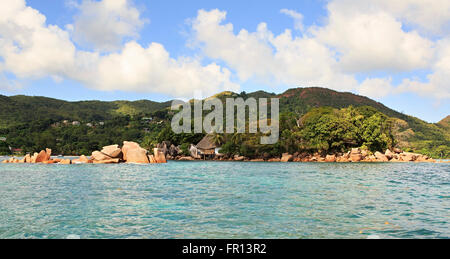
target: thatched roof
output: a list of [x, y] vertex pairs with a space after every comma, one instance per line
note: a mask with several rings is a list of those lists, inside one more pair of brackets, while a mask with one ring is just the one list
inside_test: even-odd
[[206, 135], [196, 146], [199, 149], [207, 150], [212, 149], [218, 148], [217, 147], [212, 140], [210, 135]]

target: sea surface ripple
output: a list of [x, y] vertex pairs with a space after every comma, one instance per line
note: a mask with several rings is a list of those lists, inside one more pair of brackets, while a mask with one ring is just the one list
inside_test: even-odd
[[0, 238], [49, 238], [54, 239], [77, 237], [85, 239], [98, 238], [232, 238], [286, 238], [293, 239], [316, 238], [367, 238], [373, 236], [384, 238], [450, 238], [450, 164], [386, 163], [370, 164], [286, 163], [185, 162], [170, 162], [164, 165], [44, 165], [6, 164], [0, 165]]

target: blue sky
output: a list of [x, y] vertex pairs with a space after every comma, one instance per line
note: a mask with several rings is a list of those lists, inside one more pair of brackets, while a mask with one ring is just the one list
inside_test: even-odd
[[0, 4], [0, 49], [0, 94], [9, 95], [19, 94], [45, 96], [68, 100], [130, 100], [147, 99], [163, 101], [178, 97], [189, 97], [199, 91], [205, 96], [224, 90], [245, 91], [264, 90], [278, 93], [298, 86], [319, 86], [366, 95], [392, 108], [431, 122], [436, 122], [448, 115], [450, 110], [450, 86], [445, 79], [450, 75], [450, 39], [447, 27], [450, 17], [443, 5], [449, 5], [447, 0], [435, 0], [425, 6], [405, 0], [393, 5], [386, 0], [280, 1], [239, 1], [197, 0], [191, 1], [95, 0], [11, 0]]

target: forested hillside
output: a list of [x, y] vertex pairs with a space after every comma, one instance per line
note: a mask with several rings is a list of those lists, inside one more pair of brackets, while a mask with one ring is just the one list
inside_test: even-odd
[[[280, 98], [281, 121], [280, 142], [276, 145], [260, 147], [256, 142], [258, 136], [243, 134], [235, 136], [223, 135], [217, 137], [217, 141], [224, 145], [230, 152], [250, 155], [260, 153], [280, 154], [284, 152], [304, 151], [308, 152], [325, 151], [342, 151], [349, 148], [362, 146], [375, 150], [394, 146], [410, 151], [420, 152], [437, 158], [450, 156], [450, 116], [436, 124], [428, 123], [420, 119], [397, 112], [380, 103], [363, 96], [339, 92], [323, 88], [298, 88], [289, 90], [279, 95], [262, 91], [240, 94], [229, 92], [220, 93], [215, 96], [223, 100], [228, 97], [257, 98]], [[186, 148], [189, 144], [198, 142], [204, 134], [190, 134], [174, 135], [170, 128], [170, 120], [173, 115], [169, 110], [171, 102], [160, 103], [146, 100], [138, 101], [118, 101], [112, 102], [92, 101], [70, 102], [42, 97], [14, 96], [10, 97], [0, 96], [0, 137], [6, 137], [6, 142], [1, 143], [0, 153], [8, 153], [8, 146], [28, 153], [48, 147], [61, 154], [87, 154], [105, 145], [119, 143], [125, 140], [137, 141], [149, 148], [162, 141], [168, 141]]]

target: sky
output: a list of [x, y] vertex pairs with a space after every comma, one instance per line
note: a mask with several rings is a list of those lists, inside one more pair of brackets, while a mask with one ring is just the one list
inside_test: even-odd
[[83, 100], [133, 100], [146, 99], [164, 101], [178, 98], [207, 97], [226, 90], [238, 92], [262, 90], [279, 93], [291, 88], [317, 86], [368, 96], [398, 111], [436, 123], [450, 113], [450, 1], [446, 0], [315, 0], [277, 0], [240, 0], [146, 0], [10, 0], [0, 2], [0, 94], [44, 96], [72, 101]]

